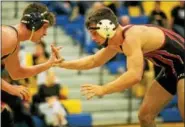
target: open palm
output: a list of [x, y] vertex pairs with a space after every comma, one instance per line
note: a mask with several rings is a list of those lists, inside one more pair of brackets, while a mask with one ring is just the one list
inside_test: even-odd
[[88, 100], [95, 96], [103, 96], [103, 91], [102, 86], [89, 84], [85, 84], [81, 86], [81, 91], [83, 96], [84, 95]]

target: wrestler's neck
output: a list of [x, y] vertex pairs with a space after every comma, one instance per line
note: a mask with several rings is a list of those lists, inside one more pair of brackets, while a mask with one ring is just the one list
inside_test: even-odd
[[29, 39], [31, 35], [31, 31], [28, 30], [24, 24], [21, 23], [14, 26], [17, 30], [18, 32], [18, 38], [19, 42], [23, 42], [24, 41], [29, 40]]
[[123, 40], [124, 42], [122, 35], [123, 28], [120, 24], [116, 29], [116, 32], [114, 36], [110, 39], [109, 40], [108, 44], [109, 42], [109, 46], [110, 45], [114, 46], [122, 44]]

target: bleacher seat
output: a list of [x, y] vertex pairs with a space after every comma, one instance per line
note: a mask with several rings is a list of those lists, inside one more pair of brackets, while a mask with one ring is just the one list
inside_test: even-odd
[[26, 59], [25, 65], [26, 63], [26, 66], [32, 66], [33, 64], [32, 54], [31, 53], [27, 53], [26, 56], [25, 60]]
[[33, 116], [32, 118], [34, 122], [34, 123], [36, 126], [37, 127], [44, 127], [44, 121], [43, 121], [39, 118], [37, 116]]
[[66, 100], [61, 100], [60, 102], [64, 105], [67, 110], [69, 114], [80, 114], [82, 111], [82, 107], [81, 100], [77, 99], [68, 99]]
[[161, 111], [159, 115], [161, 116], [165, 123], [166, 122], [182, 122], [182, 117], [181, 119], [180, 113], [177, 106], [178, 101], [177, 96], [178, 95], [174, 96], [174, 97], [166, 107]]
[[155, 1], [143, 1], [142, 3], [144, 10], [144, 11], [147, 16], [150, 15], [151, 12], [154, 8]]
[[68, 24], [69, 24], [69, 20], [67, 15], [60, 15], [56, 16], [56, 25], [63, 27]]
[[63, 98], [64, 97], [68, 98], [69, 92], [69, 88], [67, 87], [62, 87], [61, 91], [60, 89], [60, 94]]
[[181, 119], [180, 113], [178, 109], [179, 108], [174, 108], [176, 107], [172, 108], [168, 108], [163, 110], [160, 114], [160, 115], [162, 118], [164, 122], [182, 122], [182, 117]]
[[64, 15], [59, 15], [61, 16], [57, 16], [56, 19], [56, 25], [61, 26], [64, 30], [66, 33], [67, 34], [69, 35], [81, 45], [84, 45], [84, 41], [85, 43], [84, 38], [85, 38], [84, 33], [84, 16], [79, 15], [81, 16], [79, 16], [75, 19], [71, 21], [69, 20], [68, 16]]
[[171, 100], [167, 106], [165, 106], [165, 109], [175, 107], [177, 107], [178, 100], [177, 95], [175, 95], [172, 100]]
[[118, 74], [119, 73], [119, 69], [122, 68], [124, 71], [126, 67], [126, 63], [123, 59], [122, 61], [114, 61], [110, 62], [107, 64], [106, 65], [106, 66], [108, 70], [111, 74]]
[[129, 15], [133, 17], [137, 17], [140, 16], [141, 12], [140, 13], [140, 8], [137, 6], [130, 6], [129, 8], [128, 6], [128, 11]]
[[89, 43], [85, 45], [84, 49], [86, 53], [90, 54], [94, 54], [96, 51], [97, 49], [98, 51], [98, 47], [97, 43], [96, 43], [92, 41], [90, 42]]
[[130, 17], [130, 20], [131, 24], [147, 24], [148, 22], [148, 16], [139, 16], [137, 17]]
[[87, 113], [82, 113], [84, 114], [78, 114], [68, 115], [67, 117], [68, 123], [70, 127], [92, 127], [92, 119], [91, 115]]
[[126, 56], [124, 54], [120, 53], [116, 55], [116, 60], [123, 61], [121, 60], [125, 60], [126, 63]]
[[129, 15], [128, 10], [128, 8], [122, 6], [118, 8], [117, 7], [118, 16], [127, 15]]

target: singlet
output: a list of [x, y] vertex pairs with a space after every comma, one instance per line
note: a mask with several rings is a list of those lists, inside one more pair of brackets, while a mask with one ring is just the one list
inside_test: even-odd
[[[183, 68], [184, 70], [184, 65], [185, 59], [184, 61], [185, 51], [185, 45], [184, 38], [179, 35], [176, 33], [170, 30], [163, 28], [159, 26], [150, 25], [146, 25], [146, 26], [151, 27], [156, 27], [162, 30], [165, 36], [165, 40], [163, 46], [160, 48], [150, 52], [144, 54], [144, 57], [152, 62], [154, 65], [159, 66], [163, 68], [166, 68], [167, 71], [176, 75], [178, 72], [176, 71], [182, 71]], [[123, 37], [125, 37], [125, 33], [129, 28], [133, 26], [134, 25], [132, 25], [125, 28], [122, 33]], [[122, 49], [121, 45], [120, 48]]]
[[[3, 60], [8, 57], [8, 56], [12, 54], [16, 51], [17, 47], [18, 46], [16, 46], [13, 52], [10, 53], [1, 57], [1, 60]], [[12, 26], [8, 26], [15, 30], [15, 31], [17, 35], [17, 39], [18, 37], [18, 32], [16, 28]]]

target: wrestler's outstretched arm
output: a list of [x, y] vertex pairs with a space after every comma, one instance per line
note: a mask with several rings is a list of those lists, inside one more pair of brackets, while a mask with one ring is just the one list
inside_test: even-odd
[[24, 66], [21, 66], [20, 64], [18, 55], [19, 47], [17, 48], [15, 52], [6, 59], [4, 60], [5, 66], [5, 67], [9, 73], [12, 79], [16, 80], [19, 79], [27, 78], [33, 76], [50, 68], [53, 64], [57, 64], [57, 63], [61, 62], [62, 59], [58, 59], [54, 51], [54, 47], [52, 46], [51, 45], [51, 50], [52, 50], [50, 58], [47, 62], [37, 65], [28, 67]]
[[108, 61], [113, 57], [116, 55], [117, 51], [114, 50], [109, 47], [105, 47], [107, 48], [104, 48], [97, 52], [96, 54], [85, 57], [80, 59], [68, 61], [63, 61], [58, 65], [56, 65], [62, 68], [70, 69], [79, 70], [86, 70], [94, 68], [100, 66], [104, 64]]
[[127, 36], [125, 41], [123, 44], [124, 49], [124, 53], [127, 57], [127, 71], [118, 78], [115, 80], [111, 82], [101, 86], [97, 85], [89, 84], [82, 85], [81, 88], [82, 94], [86, 96], [88, 98], [86, 99], [90, 99], [94, 96], [102, 96], [106, 94], [110, 94], [112, 93], [121, 91], [131, 87], [132, 86], [140, 81], [142, 77], [143, 71], [143, 66], [144, 62], [143, 53], [142, 53], [140, 40], [135, 38], [135, 36]]

